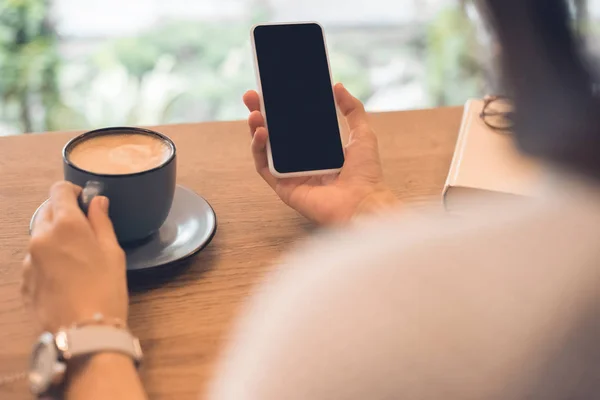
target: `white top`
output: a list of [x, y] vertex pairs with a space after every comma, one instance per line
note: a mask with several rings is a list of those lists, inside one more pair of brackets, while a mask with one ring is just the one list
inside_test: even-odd
[[459, 218], [437, 213], [424, 216], [400, 214], [345, 232], [337, 232], [313, 239], [293, 253], [260, 289], [239, 324], [208, 398], [213, 400], [430, 399], [460, 400], [479, 399], [588, 399], [600, 397], [600, 196], [590, 184], [570, 183], [565, 179], [552, 187], [566, 194], [546, 196], [517, 203], [495, 204]]

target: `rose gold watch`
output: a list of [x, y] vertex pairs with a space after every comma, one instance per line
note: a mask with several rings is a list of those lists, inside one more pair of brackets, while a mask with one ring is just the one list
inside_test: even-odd
[[32, 393], [38, 396], [42, 396], [61, 384], [63, 380], [67, 366], [67, 361], [73, 358], [104, 352], [119, 352], [131, 357], [137, 366], [141, 363], [143, 356], [139, 341], [127, 330], [112, 326], [98, 325], [85, 326], [62, 330], [54, 334], [47, 332], [41, 335], [32, 352], [30, 368], [28, 376], [29, 384]]

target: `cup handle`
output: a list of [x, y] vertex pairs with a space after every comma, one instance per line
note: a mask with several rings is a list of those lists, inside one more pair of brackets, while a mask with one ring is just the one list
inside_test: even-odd
[[79, 206], [86, 216], [87, 216], [90, 204], [93, 198], [97, 196], [101, 195], [104, 190], [104, 186], [101, 182], [95, 181], [87, 181], [80, 194], [78, 198], [78, 202]]

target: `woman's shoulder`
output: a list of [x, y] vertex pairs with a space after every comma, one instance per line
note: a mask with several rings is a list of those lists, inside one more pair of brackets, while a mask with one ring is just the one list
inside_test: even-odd
[[[426, 375], [437, 367], [434, 363], [449, 363], [442, 351], [471, 346], [468, 355], [474, 364], [487, 362], [479, 354], [504, 358], [502, 354], [493, 354], [498, 345], [496, 331], [501, 329], [519, 341], [519, 326], [528, 326], [531, 332], [542, 331], [550, 319], [558, 315], [550, 306], [564, 293], [565, 278], [571, 281], [575, 290], [594, 276], [582, 263], [573, 263], [591, 248], [600, 228], [579, 207], [564, 209], [564, 204], [533, 200], [518, 205], [485, 207], [461, 218], [434, 211], [409, 212], [405, 210], [338, 230], [319, 233], [298, 246], [256, 290], [255, 296], [246, 306], [222, 370], [225, 382], [238, 382], [247, 399], [316, 398], [315, 393], [335, 393], [335, 398], [396, 398], [399, 390], [397, 377], [408, 372]], [[431, 353], [423, 343], [436, 343], [442, 331], [453, 342], [436, 354]], [[443, 373], [457, 374], [456, 379], [467, 379], [468, 371], [458, 368]], [[402, 394], [425, 388], [401, 387]], [[568, 235], [579, 235], [578, 241], [567, 242]], [[422, 371], [414, 364], [414, 360], [430, 360], [421, 363]], [[515, 317], [509, 322], [502, 317], [509, 314]], [[537, 320], [526, 315], [540, 315]]]

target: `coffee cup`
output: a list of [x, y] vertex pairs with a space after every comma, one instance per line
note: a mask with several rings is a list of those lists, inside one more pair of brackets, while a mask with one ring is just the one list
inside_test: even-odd
[[83, 188], [80, 198], [80, 205], [85, 213], [92, 198], [98, 195], [106, 196], [110, 199], [109, 215], [113, 223], [116, 235], [120, 243], [125, 244], [135, 243], [149, 237], [163, 225], [170, 211], [173, 201], [176, 185], [176, 148], [171, 139], [164, 135], [147, 129], [127, 127], [101, 129], [88, 132], [76, 137], [67, 143], [63, 150], [64, 179]]

